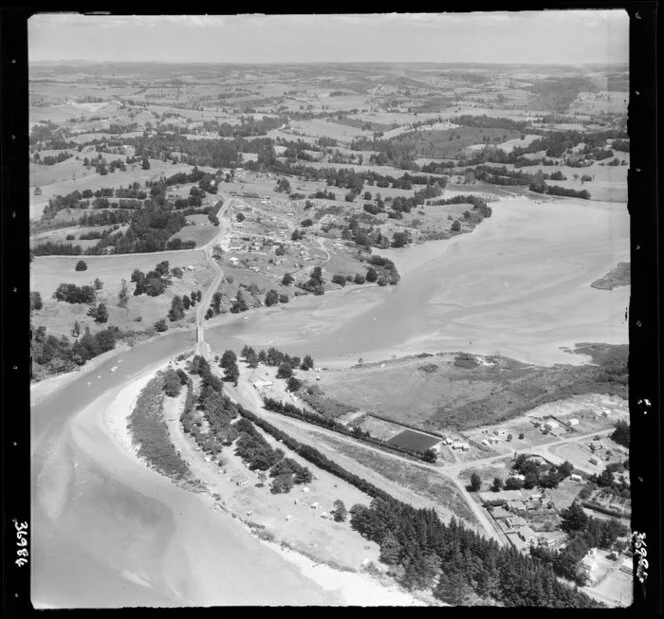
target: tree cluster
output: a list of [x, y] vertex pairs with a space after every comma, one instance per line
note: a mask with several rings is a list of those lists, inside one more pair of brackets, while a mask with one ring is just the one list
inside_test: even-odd
[[31, 345], [31, 357], [38, 365], [46, 367], [52, 373], [66, 372], [84, 364], [88, 360], [115, 348], [115, 344], [118, 333], [117, 328], [111, 327], [92, 334], [87, 326], [84, 334], [72, 344], [65, 335], [58, 338], [53, 335], [48, 334], [45, 327], [41, 326], [32, 332]]
[[94, 303], [96, 296], [96, 292], [93, 286], [88, 285], [78, 286], [72, 283], [61, 283], [53, 294], [53, 298], [59, 301], [62, 301], [73, 304], [78, 303], [83, 303], [87, 304]]
[[393, 567], [405, 587], [416, 589], [433, 588], [434, 596], [448, 604], [461, 605], [479, 599], [486, 601], [492, 600], [507, 607], [523, 606], [569, 608], [601, 606], [587, 595], [559, 582], [553, 570], [541, 561], [522, 555], [513, 549], [500, 547], [495, 541], [486, 539], [466, 529], [453, 518], [449, 525], [441, 523], [434, 509], [418, 509], [395, 500], [375, 498], [369, 506], [356, 505], [351, 508], [351, 527], [366, 538], [380, 544], [381, 560]]

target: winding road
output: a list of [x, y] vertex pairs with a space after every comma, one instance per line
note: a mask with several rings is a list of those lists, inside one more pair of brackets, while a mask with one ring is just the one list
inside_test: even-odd
[[234, 199], [222, 194], [225, 198], [224, 203], [220, 208], [216, 215], [219, 221], [219, 232], [214, 238], [201, 248], [202, 249], [206, 260], [216, 274], [212, 282], [204, 294], [199, 304], [196, 315], [196, 339], [195, 350], [197, 354], [209, 359], [211, 352], [210, 346], [204, 341], [204, 332], [205, 314], [210, 306], [214, 294], [218, 289], [221, 284], [224, 274], [218, 262], [211, 254], [213, 247], [218, 244], [228, 233], [229, 223], [224, 217], [231, 203]]

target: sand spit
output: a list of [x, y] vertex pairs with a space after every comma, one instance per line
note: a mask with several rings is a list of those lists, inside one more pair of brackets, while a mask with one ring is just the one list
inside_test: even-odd
[[[178, 583], [184, 602], [194, 605], [238, 604], [275, 604], [354, 605], [373, 606], [394, 605], [403, 606], [426, 605], [412, 596], [393, 587], [389, 588], [379, 583], [368, 574], [342, 571], [314, 561], [279, 544], [257, 538], [251, 528], [232, 514], [224, 513], [210, 496], [183, 490], [170, 481], [149, 469], [138, 459], [127, 425], [128, 418], [142, 389], [159, 369], [165, 368], [167, 364], [162, 364], [138, 377], [116, 394], [102, 413], [102, 424], [98, 424], [124, 453], [124, 459], [139, 463], [144, 470], [142, 475], [132, 474], [133, 485], [150, 495], [147, 477], [157, 478], [160, 488], [170, 484], [172, 498], [185, 492], [188, 496], [187, 508], [183, 510], [183, 500], [167, 502], [176, 520], [177, 532], [170, 545], [170, 554], [177, 548], [181, 548], [188, 559], [188, 574], [174, 568], [166, 555], [161, 573], [174, 573], [165, 580]], [[211, 544], [205, 543], [201, 529], [215, 530], [219, 527], [233, 530], [234, 546], [242, 547], [243, 560]], [[250, 557], [252, 567], [244, 575], [244, 597], [240, 598], [236, 592], [224, 591], [223, 582], [237, 579]], [[270, 587], [265, 592], [264, 580], [270, 581]], [[168, 497], [161, 492], [158, 500], [162, 501]]]

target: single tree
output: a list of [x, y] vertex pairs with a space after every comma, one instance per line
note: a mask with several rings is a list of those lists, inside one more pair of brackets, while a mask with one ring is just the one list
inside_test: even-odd
[[164, 332], [168, 330], [168, 326], [165, 319], [163, 318], [159, 320], [154, 324], [155, 331], [159, 332]]
[[134, 269], [131, 276], [130, 280], [132, 283], [136, 283], [144, 279], [145, 279], [145, 274], [141, 271], [138, 269]]
[[215, 292], [213, 295], [211, 305], [215, 315], [218, 315], [221, 311], [221, 307], [222, 293], [220, 292]]
[[230, 350], [225, 350], [221, 358], [219, 363], [220, 367], [227, 369], [237, 363], [237, 356], [234, 351], [229, 349]]
[[185, 310], [183, 300], [179, 295], [175, 295], [172, 300], [170, 309], [168, 315], [169, 320], [173, 322], [183, 319]]
[[238, 363], [234, 363], [227, 367], [224, 372], [226, 380], [233, 383], [234, 386], [237, 386], [240, 374], [239, 368], [237, 364]]
[[293, 374], [292, 369], [289, 363], [284, 362], [279, 365], [276, 377], [286, 379], [290, 378]]
[[177, 397], [181, 390], [182, 384], [180, 378], [178, 374], [175, 370], [170, 369], [165, 372], [163, 383], [163, 390], [167, 396], [172, 397]]
[[267, 292], [265, 297], [264, 304], [268, 307], [277, 304], [279, 301], [279, 295], [276, 290], [272, 289]]
[[481, 478], [479, 474], [475, 472], [471, 473], [469, 489], [473, 492], [478, 492], [481, 488], [482, 482]]
[[295, 392], [299, 390], [302, 386], [302, 381], [293, 376], [292, 376], [288, 379], [287, 386], [287, 390], [293, 392]]
[[503, 487], [503, 481], [501, 478], [497, 477], [493, 479], [492, 490], [492, 491], [496, 492], [500, 491]]
[[561, 511], [560, 514], [561, 520], [560, 529], [567, 533], [573, 533], [585, 530], [589, 522], [589, 518], [579, 503], [575, 501], [567, 508]]
[[282, 279], [282, 285], [287, 286], [294, 282], [295, 278], [289, 273], [285, 273], [285, 274]]
[[334, 503], [334, 520], [337, 522], [344, 522], [347, 517], [347, 510], [342, 500], [337, 499]]
[[123, 308], [127, 306], [128, 300], [128, 290], [127, 281], [123, 278], [121, 281], [121, 286], [120, 290], [118, 294], [118, 306]]
[[311, 370], [314, 368], [314, 362], [312, 357], [308, 354], [306, 355], [305, 355], [302, 361], [300, 368], [301, 369], [306, 371]]
[[106, 305], [104, 303], [100, 303], [96, 309], [95, 322], [100, 323], [106, 323], [108, 320], [108, 313]]
[[88, 269], [87, 265], [83, 260], [79, 260], [76, 264], [75, 267], [75, 271], [84, 271]]
[[437, 461], [437, 454], [435, 450], [431, 449], [427, 449], [424, 453], [423, 456], [423, 460], [427, 462], [434, 463]]
[[323, 284], [322, 269], [319, 265], [313, 268], [313, 269], [310, 276], [312, 280], [314, 280], [319, 284]]
[[336, 284], [340, 285], [341, 287], [345, 287], [346, 282], [346, 278], [342, 275], [340, 274], [336, 274], [332, 277], [331, 281]]

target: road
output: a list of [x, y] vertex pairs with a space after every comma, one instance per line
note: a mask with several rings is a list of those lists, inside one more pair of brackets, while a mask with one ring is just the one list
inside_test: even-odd
[[209, 345], [205, 342], [204, 337], [205, 315], [212, 301], [213, 296], [221, 284], [224, 274], [218, 262], [211, 254], [214, 246], [218, 244], [228, 232], [230, 226], [224, 217], [231, 203], [234, 198], [224, 199], [224, 204], [220, 208], [216, 215], [219, 220], [219, 232], [214, 238], [201, 248], [208, 263], [216, 273], [212, 282], [205, 292], [199, 304], [196, 315], [196, 337], [195, 352], [208, 360], [211, 355], [211, 351]]
[[[316, 432], [347, 444], [355, 446], [360, 445], [365, 449], [387, 458], [420, 468], [454, 483], [488, 536], [503, 545], [507, 542], [496, 529], [492, 520], [485, 511], [474, 499], [460, 476], [464, 470], [488, 465], [508, 458], [519, 452], [539, 455], [556, 464], [561, 464], [564, 459], [550, 453], [550, 448], [584, 440], [592, 436], [608, 436], [612, 430], [588, 433], [524, 450], [514, 450], [508, 453], [475, 460], [468, 462], [459, 462], [447, 465], [433, 464], [415, 461], [399, 454], [383, 450], [359, 439], [318, 426], [313, 426], [307, 422], [265, 410], [260, 396], [248, 381], [241, 379], [244, 385], [239, 389], [228, 389], [232, 398], [253, 412], [278, 425], [284, 419], [288, 419], [288, 424], [304, 431], [314, 428]], [[574, 467], [590, 474], [597, 472], [576, 466]]]
[[[326, 259], [318, 265], [322, 267], [330, 261], [331, 257], [330, 253], [324, 246], [323, 240], [317, 237], [318, 244], [320, 249], [327, 255]], [[297, 277], [301, 274], [312, 269], [314, 265], [310, 265], [306, 267], [295, 272], [291, 274], [293, 277]]]
[[[383, 450], [370, 444], [319, 426], [313, 426], [307, 422], [278, 414], [264, 409], [262, 399], [248, 381], [241, 379], [243, 385], [238, 389], [227, 388], [227, 391], [232, 398], [243, 406], [274, 424], [279, 425], [287, 418], [289, 426], [293, 426], [304, 431], [312, 429], [324, 435], [349, 445], [356, 446], [360, 445], [362, 448], [387, 458], [420, 468], [431, 474], [437, 475], [456, 485], [476, 517], [481, 524], [487, 536], [494, 539], [500, 544], [504, 544], [504, 540], [498, 535], [490, 519], [482, 509], [472, 498], [461, 481], [452, 475], [448, 475], [442, 471], [441, 467], [413, 460], [395, 453]], [[381, 484], [386, 492], [393, 492], [394, 482], [389, 482], [390, 487], [386, 487], [385, 483]], [[364, 471], [354, 471], [357, 475], [364, 476]], [[310, 438], [307, 442], [311, 443]]]

